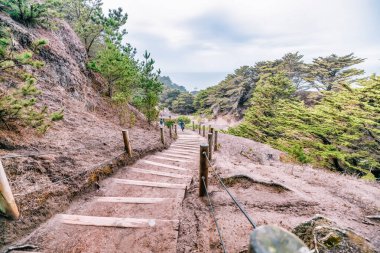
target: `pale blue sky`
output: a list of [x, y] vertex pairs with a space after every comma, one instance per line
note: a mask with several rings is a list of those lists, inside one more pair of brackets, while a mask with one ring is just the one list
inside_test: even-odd
[[196, 88], [200, 89], [216, 84], [224, 78], [226, 74], [243, 65], [253, 65], [256, 61], [271, 60], [282, 57], [285, 53], [298, 51], [305, 56], [304, 60], [309, 63], [313, 57], [326, 56], [332, 53], [341, 55], [353, 52], [360, 57], [367, 58], [366, 62], [360, 65], [368, 74], [380, 71], [380, 34], [377, 27], [380, 23], [380, 1], [374, 0], [214, 0], [104, 0], [104, 9], [121, 7], [128, 13], [129, 17], [126, 27], [128, 32], [127, 41], [138, 49], [138, 55], [142, 55], [145, 49], [150, 52], [164, 75], [169, 75], [173, 81], [186, 87], [190, 90]]

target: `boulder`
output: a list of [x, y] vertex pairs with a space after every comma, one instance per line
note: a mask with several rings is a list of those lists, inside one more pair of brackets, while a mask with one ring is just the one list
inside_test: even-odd
[[316, 252], [323, 253], [376, 253], [375, 249], [366, 239], [352, 231], [352, 230], [340, 228], [336, 223], [322, 216], [317, 216], [303, 223], [294, 228], [292, 232], [298, 236], [302, 240], [303, 240], [308, 247]]

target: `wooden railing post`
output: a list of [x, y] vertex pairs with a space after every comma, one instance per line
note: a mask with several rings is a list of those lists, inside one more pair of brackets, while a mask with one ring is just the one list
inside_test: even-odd
[[175, 137], [177, 137], [177, 124], [174, 125], [175, 131]]
[[209, 124], [208, 131], [210, 134], [211, 130], [211, 124]]
[[[208, 167], [206, 157], [205, 155], [206, 153], [207, 155], [209, 146], [207, 144], [204, 144], [200, 145], [200, 158], [199, 177], [199, 196], [202, 197], [206, 195], [207, 194], [208, 180]], [[204, 177], [204, 182], [205, 180], [206, 188], [203, 182], [202, 177]]]
[[208, 133], [208, 140], [209, 150], [208, 155], [210, 162], [212, 158], [213, 140], [213, 135], [212, 133]]
[[205, 137], [205, 126], [204, 124], [202, 128], [203, 132], [203, 137]]
[[8, 218], [16, 220], [19, 218], [20, 214], [14, 198], [6, 176], [5, 171], [2, 165], [1, 160], [0, 162], [0, 213], [3, 215]]
[[165, 144], [164, 129], [164, 127], [160, 127], [160, 131], [161, 139], [162, 144]]
[[218, 132], [219, 131], [215, 130], [214, 135], [214, 151], [217, 151], [218, 149]]
[[172, 131], [173, 125], [170, 125], [169, 128], [169, 135], [171, 139], [172, 137]]
[[198, 128], [199, 132], [199, 135], [201, 135], [201, 123], [199, 123], [199, 130]]
[[127, 153], [129, 157], [132, 157], [132, 150], [130, 142], [129, 134], [128, 130], [122, 130], [122, 133], [124, 142], [124, 146]]
[[195, 124], [193, 120], [192, 123], [193, 131], [195, 131]]

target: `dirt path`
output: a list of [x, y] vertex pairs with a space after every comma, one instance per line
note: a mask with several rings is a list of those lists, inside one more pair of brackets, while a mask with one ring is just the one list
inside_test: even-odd
[[122, 169], [112, 177], [105, 180], [101, 183], [98, 191], [76, 201], [71, 206], [64, 214], [59, 214], [55, 216], [26, 238], [17, 243], [37, 245], [41, 252], [170, 252], [176, 252], [179, 223], [182, 208], [181, 204], [185, 195], [185, 190], [190, 184], [193, 177], [197, 172], [199, 156], [199, 145], [202, 138], [190, 132], [180, 133], [177, 141], [168, 149], [140, 160], [133, 165]]

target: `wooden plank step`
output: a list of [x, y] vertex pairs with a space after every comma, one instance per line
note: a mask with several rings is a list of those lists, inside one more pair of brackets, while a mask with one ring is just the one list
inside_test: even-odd
[[181, 162], [192, 162], [188, 160], [185, 160], [177, 158], [172, 158], [161, 156], [150, 156], [153, 158], [164, 160], [170, 161]]
[[172, 223], [177, 224], [180, 222], [177, 220], [167, 220], [147, 219], [127, 218], [105, 217], [92, 216], [72, 215], [64, 214], [60, 214], [56, 216], [60, 222], [66, 224], [76, 225], [93, 226], [108, 227], [131, 228], [139, 228], [154, 227], [159, 224], [166, 223]]
[[194, 155], [199, 154], [200, 151], [182, 150], [184, 149], [170, 149], [165, 152], [167, 153], [178, 154], [187, 155], [191, 154]]
[[186, 184], [180, 184], [164, 183], [160, 182], [144, 181], [135, 180], [121, 179], [114, 178], [113, 181], [120, 184], [130, 185], [141, 186], [153, 187], [164, 188], [180, 189], [184, 189], [186, 188]]
[[193, 155], [186, 155], [174, 154], [168, 153], [164, 152], [166, 153], [161, 153], [161, 155], [172, 157], [187, 159], [193, 159], [196, 157]]
[[173, 169], [181, 171], [188, 171], [188, 170], [177, 166], [164, 164], [162, 163], [155, 162], [147, 160], [139, 160], [142, 162], [148, 164], [157, 166], [167, 168]]
[[174, 144], [170, 146], [173, 147], [177, 147], [184, 148], [195, 149], [199, 149], [199, 145], [182, 145]]
[[179, 149], [189, 151], [195, 151], [199, 150], [199, 147], [195, 147], [179, 146], [172, 146], [172, 148], [177, 149]]
[[168, 200], [173, 200], [173, 198], [151, 198], [133, 197], [96, 197], [95, 196], [94, 201], [99, 202], [121, 203], [136, 204], [153, 204], [162, 202]]
[[129, 171], [138, 173], [149, 174], [161, 176], [175, 178], [180, 178], [180, 179], [185, 178], [189, 178], [192, 176], [186, 175], [176, 174], [167, 172], [163, 172], [159, 171], [150, 170], [135, 168], [130, 168]]

